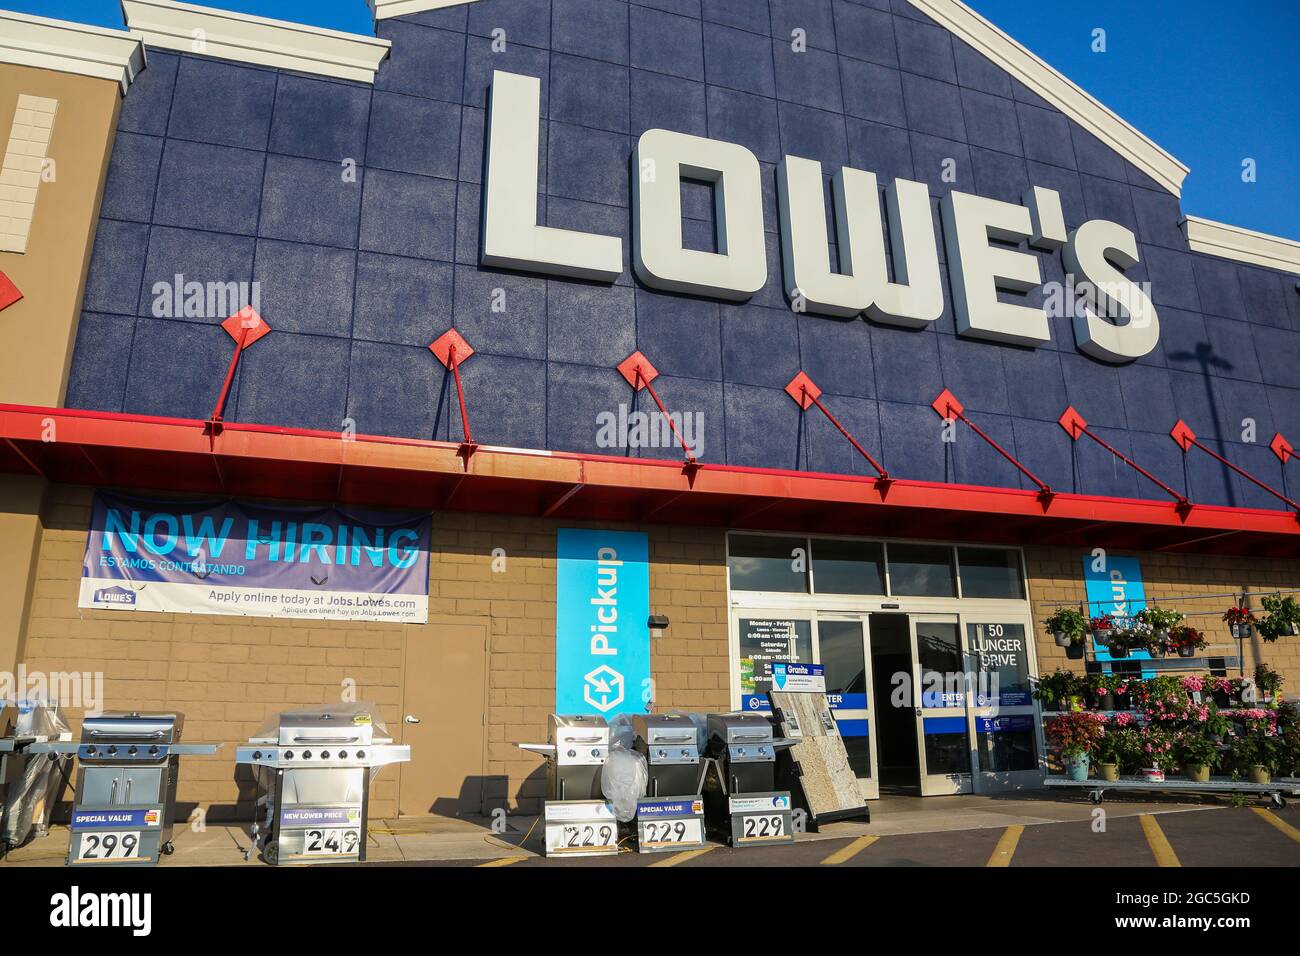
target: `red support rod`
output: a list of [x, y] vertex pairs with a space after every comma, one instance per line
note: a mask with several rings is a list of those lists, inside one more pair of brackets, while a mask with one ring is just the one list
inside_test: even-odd
[[1263, 482], [1210, 449], [1193, 436], [1189, 436], [1188, 441], [1220, 462], [1247, 479], [1257, 486], [1285, 503], [1300, 513], [1300, 505], [1280, 492]]
[[1086, 427], [1081, 427], [1078, 431], [1087, 436], [1161, 488], [1176, 500], [1180, 506], [1190, 506], [1190, 501], [1183, 495], [1162, 481], [1093, 433]]
[[636, 375], [638, 383], [644, 384], [667, 422], [672, 432], [677, 438], [683, 449], [687, 464], [696, 464], [696, 459], [691, 449], [677, 428], [671, 416], [653, 388], [652, 383], [643, 376], [641, 364], [636, 364]]
[[1048, 495], [1054, 494], [1049, 486], [1038, 478], [966, 416], [949, 404], [947, 407], [950, 414], [964, 422], [980, 437], [1006, 459], [1039, 488], [1041, 494]]
[[214, 422], [220, 422], [224, 413], [224, 408], [239, 359], [245, 347], [245, 341], [249, 331], [246, 326], [241, 329], [241, 333], [229, 366], [219, 395], [210, 418]]
[[459, 363], [456, 354], [456, 345], [451, 343], [448, 347], [448, 360], [453, 372], [457, 392], [464, 435], [464, 444], [473, 445], [471, 426], [468, 418], [461, 380], [458, 367]]
[[880, 479], [886, 481], [892, 480], [885, 469], [870, 455], [848, 431], [820, 401], [817, 397], [809, 393], [806, 386], [802, 386], [801, 391], [805, 399], [812, 402], [828, 419], [851, 444], [871, 465], [878, 473]]

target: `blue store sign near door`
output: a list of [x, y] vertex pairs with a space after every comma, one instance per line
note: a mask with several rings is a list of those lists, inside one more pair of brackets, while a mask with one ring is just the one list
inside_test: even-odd
[[557, 544], [556, 712], [563, 714], [593, 714], [611, 716], [620, 712], [647, 712], [650, 690], [648, 535], [640, 532], [619, 532], [594, 529], [558, 529]]

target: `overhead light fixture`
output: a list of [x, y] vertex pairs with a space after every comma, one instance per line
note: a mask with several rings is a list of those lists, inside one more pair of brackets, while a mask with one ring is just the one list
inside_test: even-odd
[[651, 638], [659, 638], [663, 636], [664, 632], [669, 626], [670, 622], [668, 617], [663, 615], [657, 615], [651, 614], [648, 619], [648, 624]]

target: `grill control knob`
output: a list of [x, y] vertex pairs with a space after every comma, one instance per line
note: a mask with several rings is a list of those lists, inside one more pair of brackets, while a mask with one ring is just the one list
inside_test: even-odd
[[328, 751], [322, 751], [319, 755], [321, 759], [325, 759], [325, 760], [329, 759], [330, 755]]
[[253, 759], [256, 760], [261, 759], [262, 755], [260, 751], [255, 751], [253, 755]]
[[87, 755], [96, 755], [96, 747], [93, 745], [89, 745], [86, 749]]
[[688, 758], [690, 754], [687, 749], [682, 749], [680, 752], [681, 757]]
[[138, 751], [137, 747], [133, 745], [128, 748], [128, 755], [134, 756]]
[[345, 751], [338, 751], [337, 758], [340, 760], [345, 760], [347, 755]]
[[592, 749], [591, 754], [592, 757], [599, 757], [601, 752], [597, 749]]
[[739, 748], [737, 752], [738, 756], [742, 757], [746, 756], [746, 752], [745, 748]]
[[294, 755], [294, 752], [290, 750], [291, 751], [286, 751], [284, 755], [286, 759], [293, 759]]
[[160, 749], [155, 745], [150, 747], [149, 752], [150, 755], [157, 755]]
[[359, 750], [356, 754], [357, 759], [365, 759], [365, 750]]
[[667, 751], [665, 750], [661, 749], [657, 752], [657, 756], [662, 759], [667, 758]]
[[108, 749], [108, 754], [111, 756], [116, 755], [117, 751], [116, 746], [110, 746]]
[[312, 754], [310, 751], [304, 751], [301, 756], [305, 759], [311, 758]]
[[567, 756], [571, 758], [576, 757], [576, 750], [571, 749], [567, 752]]

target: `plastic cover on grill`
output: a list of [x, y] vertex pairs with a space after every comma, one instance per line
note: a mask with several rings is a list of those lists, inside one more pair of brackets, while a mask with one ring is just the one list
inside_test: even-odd
[[[21, 769], [4, 788], [4, 805], [0, 810], [3, 820], [0, 826], [0, 840], [10, 847], [22, 845], [35, 824], [43, 832], [48, 823], [51, 809], [69, 769], [71, 756], [61, 755], [52, 760], [45, 756], [30, 758], [19, 755], [10, 755], [8, 760], [21, 761]], [[42, 701], [22, 701], [2, 705], [3, 717], [0, 735], [19, 738], [70, 739], [70, 728], [56, 706], [51, 706]]]

